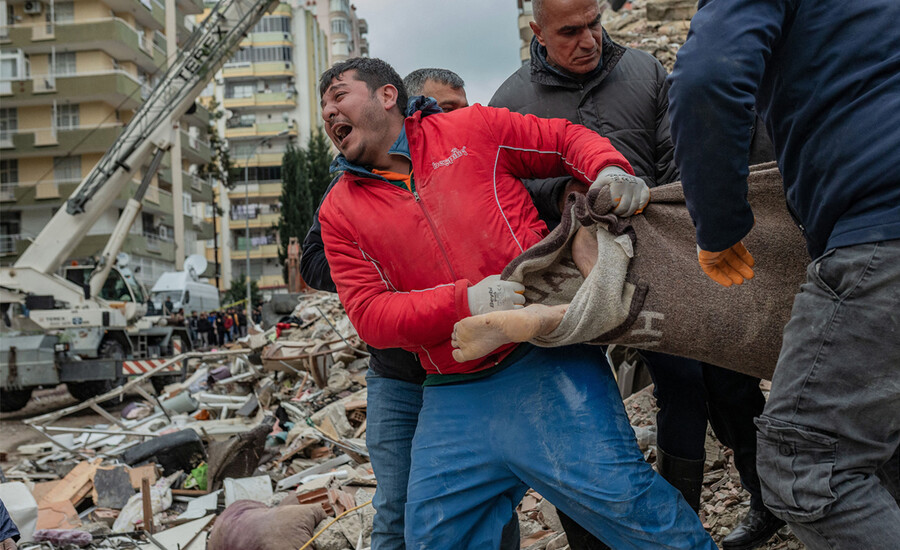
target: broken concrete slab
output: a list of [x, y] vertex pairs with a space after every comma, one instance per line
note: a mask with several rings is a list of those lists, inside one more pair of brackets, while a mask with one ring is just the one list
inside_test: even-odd
[[227, 478], [224, 480], [225, 502], [226, 507], [239, 500], [250, 500], [260, 502], [264, 502], [274, 494], [272, 488], [272, 479], [267, 475], [251, 477], [239, 479]]
[[127, 468], [122, 466], [112, 468], [98, 468], [94, 474], [93, 480], [94, 494], [94, 503], [98, 506], [103, 508], [122, 509], [135, 492]]

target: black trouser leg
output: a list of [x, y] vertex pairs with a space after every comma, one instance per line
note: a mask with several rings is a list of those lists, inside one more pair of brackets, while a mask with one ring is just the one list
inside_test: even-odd
[[564, 514], [561, 510], [557, 509], [557, 513], [566, 535], [570, 550], [610, 550], [610, 547], [601, 541], [571, 518]]
[[740, 373], [703, 363], [703, 376], [706, 388], [710, 423], [719, 441], [734, 452], [734, 459], [743, 487], [751, 495], [751, 507], [757, 510], [764, 510], [759, 479], [756, 466], [757, 433], [754, 419], [762, 413], [765, 405], [765, 399], [759, 387], [759, 379]]

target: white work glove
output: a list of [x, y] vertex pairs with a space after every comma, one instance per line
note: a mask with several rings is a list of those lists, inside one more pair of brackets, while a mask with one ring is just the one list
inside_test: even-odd
[[478, 283], [468, 288], [468, 301], [469, 309], [472, 315], [478, 315], [498, 311], [523, 308], [525, 303], [524, 293], [525, 289], [524, 285], [514, 282], [501, 280], [499, 274], [487, 277]]
[[650, 190], [646, 183], [641, 179], [628, 173], [618, 166], [608, 166], [600, 172], [590, 188], [594, 189], [608, 186], [612, 202], [617, 206], [611, 211], [618, 216], [625, 217], [641, 212], [649, 202], [650, 196]]

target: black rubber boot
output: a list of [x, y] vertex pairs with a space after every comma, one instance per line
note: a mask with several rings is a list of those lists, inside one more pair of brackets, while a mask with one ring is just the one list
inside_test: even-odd
[[699, 511], [705, 459], [695, 460], [685, 459], [668, 454], [662, 448], [657, 448], [657, 469], [660, 475], [682, 494], [686, 501], [695, 512]]
[[768, 509], [756, 510], [751, 508], [746, 515], [730, 534], [723, 539], [722, 548], [726, 550], [751, 550], [766, 543], [779, 529], [785, 525], [784, 521], [776, 517]]

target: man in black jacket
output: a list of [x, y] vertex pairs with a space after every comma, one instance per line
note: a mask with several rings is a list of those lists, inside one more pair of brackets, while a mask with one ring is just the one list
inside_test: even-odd
[[[373, 521], [372, 550], [401, 550], [405, 548], [404, 535], [404, 518], [411, 459], [411, 449], [421, 407], [425, 372], [416, 355], [403, 349], [378, 349], [368, 346], [371, 355], [367, 375], [368, 402], [366, 440], [372, 463], [378, 482], [373, 504], [377, 512]], [[445, 111], [467, 106], [463, 79], [447, 69], [423, 69], [412, 73], [404, 81], [410, 97], [427, 93], [435, 98]], [[325, 255], [317, 209], [313, 224], [303, 242], [300, 263], [301, 276], [308, 285], [319, 290], [337, 292]], [[518, 518], [514, 515], [503, 531], [501, 548], [506, 550], [519, 548]], [[337, 179], [325, 191], [326, 196]]]
[[[489, 105], [546, 118], [564, 118], [584, 125], [607, 137], [651, 188], [678, 180], [669, 128], [666, 71], [652, 55], [614, 43], [601, 25], [601, 8], [597, 0], [537, 0], [532, 3], [534, 17], [530, 64], [524, 65], [501, 85]], [[758, 379], [696, 361], [657, 353], [642, 352], [654, 382], [658, 406], [658, 471], [681, 492], [693, 509], [699, 510], [703, 474], [707, 420], [723, 443], [733, 449], [743, 485], [751, 495], [751, 510], [741, 524], [722, 542], [726, 550], [752, 548], [768, 539], [783, 524], [763, 506], [755, 464], [757, 435], [752, 419], [763, 411], [764, 402]], [[587, 190], [567, 178], [526, 181], [543, 220], [560, 217], [560, 208], [568, 192]], [[573, 549], [606, 548], [603, 544], [563, 514], [559, 514]], [[757, 132], [750, 164], [773, 159], [771, 146], [763, 132]]]

